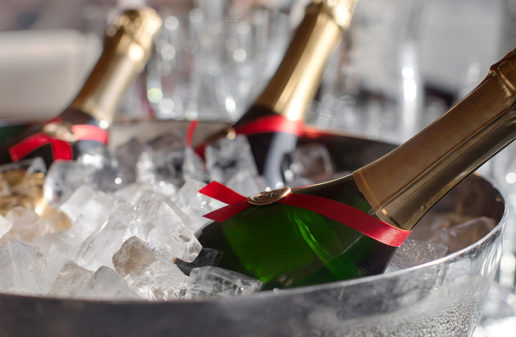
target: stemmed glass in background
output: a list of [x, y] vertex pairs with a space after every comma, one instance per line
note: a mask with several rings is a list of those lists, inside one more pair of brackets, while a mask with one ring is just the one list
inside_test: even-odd
[[154, 116], [161, 119], [197, 119], [202, 120], [235, 121], [251, 101], [274, 70], [279, 59], [273, 54], [282, 54], [290, 33], [287, 15], [276, 9], [261, 7], [241, 6], [226, 0], [195, 0], [195, 6], [182, 15], [163, 9], [164, 28], [156, 44], [155, 52], [146, 72], [146, 87], [147, 97]]

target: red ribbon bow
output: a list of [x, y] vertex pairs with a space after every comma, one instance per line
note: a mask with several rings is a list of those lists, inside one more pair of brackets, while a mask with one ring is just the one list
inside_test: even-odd
[[[54, 160], [73, 160], [73, 153], [71, 145], [67, 142], [50, 136], [44, 133], [37, 133], [32, 135], [9, 148], [9, 153], [13, 161], [18, 161], [22, 159], [30, 153], [42, 146], [49, 144], [51, 145]], [[72, 125], [72, 131], [78, 140], [87, 140], [96, 141], [105, 144], [108, 142], [108, 132], [105, 130], [97, 126], [83, 124], [85, 125]]]
[[[366, 213], [346, 204], [334, 200], [312, 195], [296, 193], [291, 193], [276, 202], [283, 204], [299, 207], [319, 214], [341, 223], [363, 234], [389, 246], [399, 247], [410, 233], [410, 231], [401, 229], [384, 222]], [[214, 181], [202, 188], [199, 192], [210, 197], [228, 204], [228, 205], [204, 215], [208, 219], [220, 222], [227, 220], [251, 205], [246, 197], [243, 196], [224, 185]]]

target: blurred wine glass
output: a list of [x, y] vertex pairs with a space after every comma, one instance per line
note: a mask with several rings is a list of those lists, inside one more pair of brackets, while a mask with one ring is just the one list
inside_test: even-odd
[[[164, 18], [164, 26], [146, 71], [146, 97], [152, 110], [153, 116], [160, 119], [191, 119], [224, 121], [234, 121], [239, 117], [274, 71], [281, 55], [286, 45], [289, 35], [288, 14], [282, 13], [280, 9], [254, 5], [246, 2], [225, 0], [195, 0], [187, 12], [179, 13], [165, 8], [159, 11]], [[278, 41], [285, 41], [278, 46]]]
[[188, 97], [189, 70], [191, 66], [192, 50], [189, 44], [190, 41], [185, 30], [186, 25], [181, 20], [178, 16], [162, 12], [163, 20], [163, 24], [162, 29], [155, 43], [153, 56], [147, 65], [146, 76], [146, 96], [154, 112], [156, 118], [163, 119], [184, 119], [185, 115], [185, 108]]

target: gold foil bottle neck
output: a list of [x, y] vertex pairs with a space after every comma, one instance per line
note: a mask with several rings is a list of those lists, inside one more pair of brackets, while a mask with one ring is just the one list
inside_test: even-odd
[[320, 82], [324, 68], [328, 59], [342, 38], [343, 30], [348, 27], [357, 1], [345, 0], [336, 1], [330, 0], [317, 0], [308, 5], [305, 12], [305, 17], [297, 28], [291, 40], [290, 44], [280, 65], [270, 81], [254, 104], [267, 107], [276, 113], [284, 116], [290, 120], [302, 120], [309, 105], [313, 100]]
[[157, 13], [152, 8], [142, 8], [140, 9], [131, 9], [125, 10], [107, 30], [105, 39], [106, 43], [114, 43], [110, 40], [117, 38], [117, 35], [122, 35], [128, 37], [135, 43], [140, 46], [144, 55], [141, 58], [142, 61], [146, 62], [150, 56], [154, 37], [159, 32], [161, 25], [161, 19]]
[[160, 17], [153, 9], [145, 7], [140, 9], [125, 10], [107, 30], [105, 35], [103, 51], [95, 66], [78, 94], [70, 105], [72, 109], [79, 110], [91, 115], [98, 120], [101, 127], [109, 126], [114, 118], [119, 103], [130, 84], [146, 64], [151, 54], [153, 41], [159, 31], [162, 22]]
[[447, 113], [409, 140], [383, 157], [353, 173], [357, 186], [379, 217], [383, 220], [406, 229], [411, 229], [422, 216], [445, 194], [463, 179], [514, 139], [516, 132], [516, 99], [514, 87], [516, 80], [516, 54], [515, 50], [491, 67], [487, 76], [467, 97], [450, 109]]
[[516, 68], [516, 51], [513, 51], [508, 54], [501, 60], [490, 67], [490, 70], [486, 80], [490, 77], [496, 78], [500, 83], [506, 92], [506, 96], [510, 97], [516, 94], [515, 78]]
[[331, 17], [332, 17], [336, 24], [345, 30], [350, 25], [353, 13], [356, 6], [359, 0], [317, 0], [309, 4], [307, 8], [307, 12], [313, 10], [315, 11], [317, 6], [322, 6], [322, 11], [324, 11]]

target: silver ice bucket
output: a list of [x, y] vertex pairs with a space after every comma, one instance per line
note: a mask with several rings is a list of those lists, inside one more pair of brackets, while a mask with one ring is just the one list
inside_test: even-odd
[[[465, 215], [490, 217], [496, 220], [496, 225], [487, 235], [477, 238], [476, 242], [440, 259], [404, 270], [352, 280], [275, 292], [263, 292], [247, 297], [237, 298], [158, 302], [123, 302], [63, 299], [0, 294], [0, 336], [108, 336], [133, 337], [181, 336], [238, 337], [293, 336], [297, 337], [386, 336], [471, 336], [480, 317], [480, 310], [495, 274], [501, 253], [501, 235], [505, 218], [505, 205], [501, 194], [484, 178], [473, 174], [463, 181], [435, 206], [430, 212], [452, 212]], [[392, 149], [394, 145], [333, 133], [309, 132], [300, 143], [321, 142], [327, 146], [339, 170], [351, 170], [367, 163]], [[186, 130], [186, 123], [174, 122], [141, 122], [117, 125], [112, 132], [112, 143], [117, 144], [133, 136], [147, 138], [172, 128]], [[214, 128], [215, 124], [199, 124], [197, 135], [201, 135]]]

